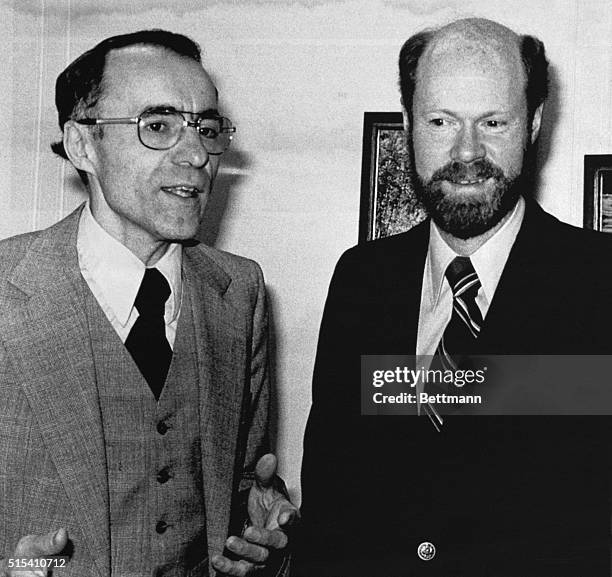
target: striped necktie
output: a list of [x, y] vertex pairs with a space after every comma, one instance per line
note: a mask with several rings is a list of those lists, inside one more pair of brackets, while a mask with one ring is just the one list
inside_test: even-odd
[[468, 257], [456, 257], [449, 265], [445, 274], [453, 293], [453, 309], [451, 318], [445, 329], [436, 352], [444, 369], [455, 369], [459, 368], [464, 357], [474, 352], [475, 341], [480, 332], [483, 321], [482, 315], [475, 299], [481, 284], [471, 262]]

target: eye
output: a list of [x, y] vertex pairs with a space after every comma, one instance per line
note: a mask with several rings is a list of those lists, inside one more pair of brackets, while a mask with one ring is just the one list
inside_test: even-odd
[[220, 126], [218, 121], [211, 119], [201, 119], [199, 123], [198, 130], [200, 136], [204, 138], [213, 140], [219, 137], [220, 130]]
[[171, 115], [155, 113], [157, 114], [149, 114], [141, 116], [141, 127], [147, 131], [156, 134], [164, 134], [173, 130], [176, 123], [176, 120]]
[[157, 133], [161, 133], [168, 130], [168, 128], [167, 123], [158, 121], [159, 122], [148, 123], [145, 125], [146, 129], [152, 132]]
[[494, 132], [499, 132], [503, 130], [507, 127], [507, 121], [498, 119], [490, 119], [486, 120], [484, 124], [487, 129]]
[[200, 126], [199, 128], [199, 132], [200, 136], [201, 136], [208, 139], [214, 139], [218, 137], [219, 132], [215, 129], [211, 127], [205, 126]]
[[448, 125], [448, 121], [446, 119], [440, 118], [433, 118], [429, 120], [429, 124], [436, 127], [442, 127]]
[[425, 122], [428, 129], [435, 133], [439, 132], [444, 133], [454, 130], [456, 127], [457, 123], [456, 119], [452, 117], [447, 115], [439, 116], [432, 116], [434, 115], [425, 118]]

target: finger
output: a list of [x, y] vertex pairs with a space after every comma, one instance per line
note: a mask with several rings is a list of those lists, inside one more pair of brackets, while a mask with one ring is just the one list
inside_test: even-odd
[[68, 539], [67, 533], [65, 529], [61, 528], [59, 530], [42, 535], [28, 535], [21, 538], [16, 547], [15, 552], [15, 557], [35, 558], [47, 555], [53, 555], [59, 553], [66, 546]]
[[282, 530], [269, 530], [252, 526], [246, 529], [244, 533], [244, 538], [251, 543], [255, 543], [264, 547], [276, 549], [278, 550], [286, 547], [288, 542], [288, 537]]
[[265, 522], [263, 525], [265, 529], [272, 530], [278, 529], [282, 527], [287, 528], [297, 520], [299, 513], [296, 507], [282, 495], [276, 493], [271, 502], [267, 504], [268, 510]]
[[249, 541], [235, 536], [231, 536], [226, 541], [226, 547], [235, 554], [249, 562], [258, 563], [264, 563], [267, 559], [269, 554], [267, 549], [259, 544], [255, 543]]
[[277, 508], [276, 515], [269, 515], [266, 525], [266, 529], [278, 529], [279, 527], [288, 528], [296, 524], [300, 517], [300, 513], [297, 507], [292, 503], [286, 499], [283, 499], [283, 501], [275, 504]]
[[252, 573], [258, 569], [253, 564], [243, 560], [233, 561], [219, 554], [215, 554], [212, 558], [212, 565], [216, 570], [225, 575], [240, 577], [244, 577]]
[[272, 454], [270, 453], [262, 456], [258, 461], [255, 470], [255, 480], [258, 485], [263, 488], [271, 487], [277, 470], [277, 458]]
[[297, 508], [298, 507], [291, 506], [282, 511], [278, 518], [278, 524], [282, 527], [291, 527], [296, 524], [300, 517], [300, 513]]

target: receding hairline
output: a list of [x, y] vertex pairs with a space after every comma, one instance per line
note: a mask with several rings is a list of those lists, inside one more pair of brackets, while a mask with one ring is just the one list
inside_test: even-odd
[[480, 63], [483, 67], [493, 63], [497, 65], [512, 65], [524, 71], [521, 55], [521, 36], [505, 26], [490, 20], [478, 18], [469, 18], [456, 21], [432, 32], [431, 36], [419, 60], [419, 69], [423, 62], [432, 63], [440, 63], [449, 58], [469, 60], [474, 63]]
[[169, 55], [177, 57], [187, 62], [195, 63], [199, 69], [203, 71], [215, 90], [215, 94], [217, 101], [219, 98], [219, 91], [210, 74], [203, 65], [201, 61], [196, 60], [187, 55], [179, 53], [171, 47], [152, 43], [143, 42], [119, 47], [113, 48], [107, 53], [104, 64], [104, 71], [101, 82], [102, 92], [100, 100], [104, 98], [107, 85], [106, 86], [108, 65], [121, 54], [128, 53], [132, 53], [137, 56], [139, 54], [145, 54], [153, 52], [163, 52]]
[[151, 55], [150, 53], [161, 52], [169, 56], [173, 56], [194, 64], [198, 66], [210, 79], [210, 75], [201, 62], [194, 59], [189, 56], [182, 54], [176, 51], [171, 47], [150, 43], [143, 42], [126, 46], [122, 46], [110, 49], [106, 55], [104, 66], [105, 72], [107, 67], [112, 60], [117, 58], [121, 55], [126, 54], [130, 55], [131, 53], [135, 56], [142, 55]]

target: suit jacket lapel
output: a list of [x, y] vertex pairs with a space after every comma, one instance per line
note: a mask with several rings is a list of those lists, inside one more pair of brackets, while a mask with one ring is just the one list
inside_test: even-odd
[[[519, 233], [511, 250], [485, 320], [478, 342], [479, 348], [482, 352], [492, 354], [518, 354], [524, 350], [528, 351], [532, 343], [541, 337], [540, 322], [549, 299], [555, 292], [556, 277], [554, 263], [556, 246], [547, 216], [535, 202], [527, 200], [525, 216]], [[544, 314], [546, 326], [550, 320]]]
[[76, 247], [76, 235], [80, 210], [50, 229], [42, 232], [34, 241], [9, 281], [21, 291], [22, 298], [13, 307], [4, 337], [7, 351], [23, 381], [23, 389], [38, 423], [48, 451], [54, 462], [100, 575], [105, 576], [110, 573], [110, 554], [108, 489], [103, 431], [87, 322], [83, 300], [84, 287], [78, 266]]
[[223, 297], [232, 281], [229, 276], [198, 248], [184, 250], [184, 271], [187, 293], [192, 300], [199, 371], [200, 401], [200, 424], [203, 474], [209, 553], [222, 552], [228, 532], [233, 491], [239, 479], [235, 474], [236, 465], [240, 457], [237, 453], [245, 380], [248, 376], [248, 367], [246, 355], [246, 336], [250, 328], [246, 326], [244, 311], [239, 311]]
[[372, 296], [380, 303], [383, 311], [377, 311], [372, 322], [377, 323], [379, 327], [376, 338], [379, 345], [372, 352], [383, 354], [416, 355], [416, 347], [424, 269], [429, 239], [429, 219], [398, 238], [398, 242], [387, 249], [386, 253], [378, 252], [387, 260], [383, 277], [379, 279], [381, 286], [379, 293]]

